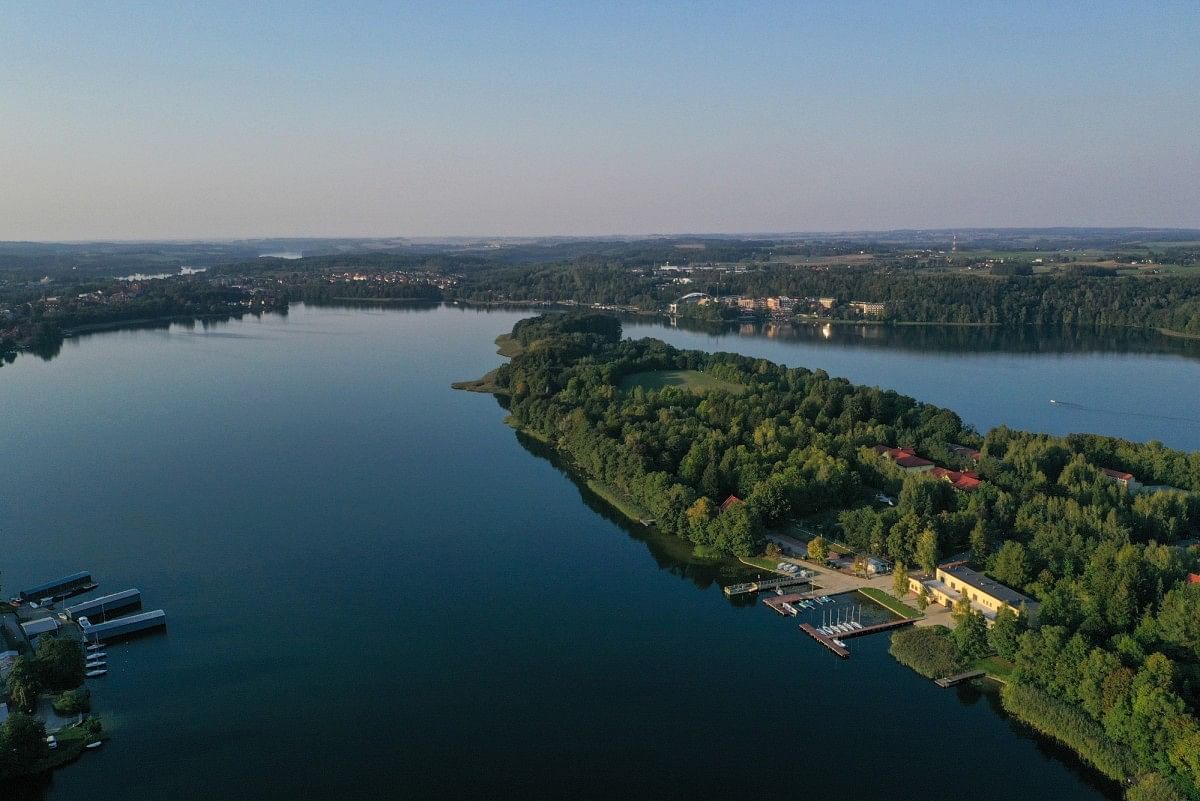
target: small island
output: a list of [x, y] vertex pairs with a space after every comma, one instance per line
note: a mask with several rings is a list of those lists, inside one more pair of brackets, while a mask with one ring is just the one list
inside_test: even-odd
[[624, 514], [688, 542], [699, 557], [734, 557], [784, 576], [801, 563], [864, 578], [864, 592], [900, 616], [935, 624], [895, 629], [891, 652], [904, 664], [943, 684], [985, 674], [1004, 682], [1000, 696], [1009, 714], [1068, 746], [1104, 775], [1124, 785], [1133, 801], [1200, 796], [1200, 506], [1200, 454], [1086, 434], [1063, 437], [998, 428], [980, 435], [951, 411], [886, 390], [734, 354], [677, 350], [656, 339], [622, 340], [620, 321], [604, 314], [550, 314], [519, 321], [511, 332], [513, 358], [474, 387], [502, 396], [512, 426], [557, 449], [589, 485]]

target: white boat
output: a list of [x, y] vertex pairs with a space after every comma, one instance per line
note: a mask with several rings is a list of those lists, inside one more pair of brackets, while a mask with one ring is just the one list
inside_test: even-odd
[[102, 740], [97, 740], [88, 744], [84, 747], [89, 750], [93, 750], [99, 748], [102, 744]]
[[846, 647], [844, 642], [838, 639], [834, 638], [833, 641], [835, 644], [841, 647]]
[[86, 650], [91, 651], [96, 651], [101, 649], [104, 647], [101, 643], [97, 642], [86, 646]]
[[103, 668], [91, 670], [85, 673], [86, 678], [94, 678], [106, 675], [107, 670]]
[[102, 651], [94, 651], [86, 654], [86, 659], [89, 660], [101, 659], [107, 656], [106, 652]]
[[793, 616], [798, 615], [798, 610], [794, 606], [789, 603], [782, 603], [782, 608], [789, 614]]
[[857, 621], [853, 621], [852, 624], [855, 629], [862, 629], [864, 625]]
[[1050, 403], [1053, 404], [1058, 404], [1058, 401], [1054, 399], [1050, 399]]

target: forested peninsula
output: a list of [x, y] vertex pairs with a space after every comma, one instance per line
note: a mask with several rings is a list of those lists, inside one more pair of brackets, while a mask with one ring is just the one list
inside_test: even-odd
[[[1200, 524], [1200, 454], [1086, 434], [1061, 437], [997, 428], [981, 436], [951, 411], [886, 390], [852, 384], [824, 373], [731, 354], [679, 350], [654, 339], [622, 340], [619, 320], [602, 314], [547, 315], [519, 321], [511, 333], [521, 350], [495, 373], [490, 387], [508, 404], [512, 423], [565, 453], [581, 473], [644, 510], [661, 531], [689, 540], [699, 554], [753, 556], [763, 552], [766, 533], [816, 513], [837, 514], [842, 540], [854, 550], [929, 571], [949, 555], [966, 551], [974, 568], [1036, 600], [1038, 614], [1003, 623], [1004, 636], [988, 636], [987, 647], [1014, 666], [1002, 698], [1009, 713], [1071, 747], [1106, 776], [1125, 784], [1131, 800], [1200, 798], [1200, 584], [1188, 580], [1200, 567], [1200, 553], [1193, 542]], [[907, 472], [879, 446], [907, 449], [939, 464], [940, 474]], [[896, 497], [895, 506], [871, 502], [882, 494]], [[976, 476], [960, 486], [945, 476]], [[1113, 481], [1113, 474], [1136, 476], [1138, 481]]]

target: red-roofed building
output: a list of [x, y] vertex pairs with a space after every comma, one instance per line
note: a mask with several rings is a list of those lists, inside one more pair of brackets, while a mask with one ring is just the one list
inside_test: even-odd
[[723, 512], [735, 505], [743, 503], [741, 499], [735, 495], [729, 495], [720, 506], [720, 511]]
[[1200, 574], [1188, 573], [1187, 580], [1189, 584], [1200, 584]]
[[878, 454], [887, 458], [899, 467], [907, 472], [923, 472], [934, 469], [934, 463], [916, 455], [914, 450], [907, 448], [893, 448], [882, 445], [877, 445], [872, 449]]
[[1108, 478], [1124, 488], [1131, 491], [1137, 489], [1140, 485], [1139, 483], [1131, 473], [1101, 467], [1100, 471]]
[[952, 484], [955, 489], [963, 491], [970, 491], [976, 489], [982, 482], [979, 476], [975, 473], [971, 471], [956, 471], [938, 466], [929, 471], [931, 475], [945, 480]]

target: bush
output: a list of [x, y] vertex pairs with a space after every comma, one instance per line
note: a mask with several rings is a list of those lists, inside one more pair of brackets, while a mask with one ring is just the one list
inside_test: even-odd
[[961, 671], [964, 666], [957, 646], [948, 629], [942, 625], [929, 627], [911, 627], [895, 632], [892, 636], [889, 651], [896, 660], [927, 678], [936, 679], [952, 675]]
[[83, 688], [65, 691], [54, 699], [53, 706], [56, 713], [65, 716], [78, 714], [90, 711], [90, 690]]

